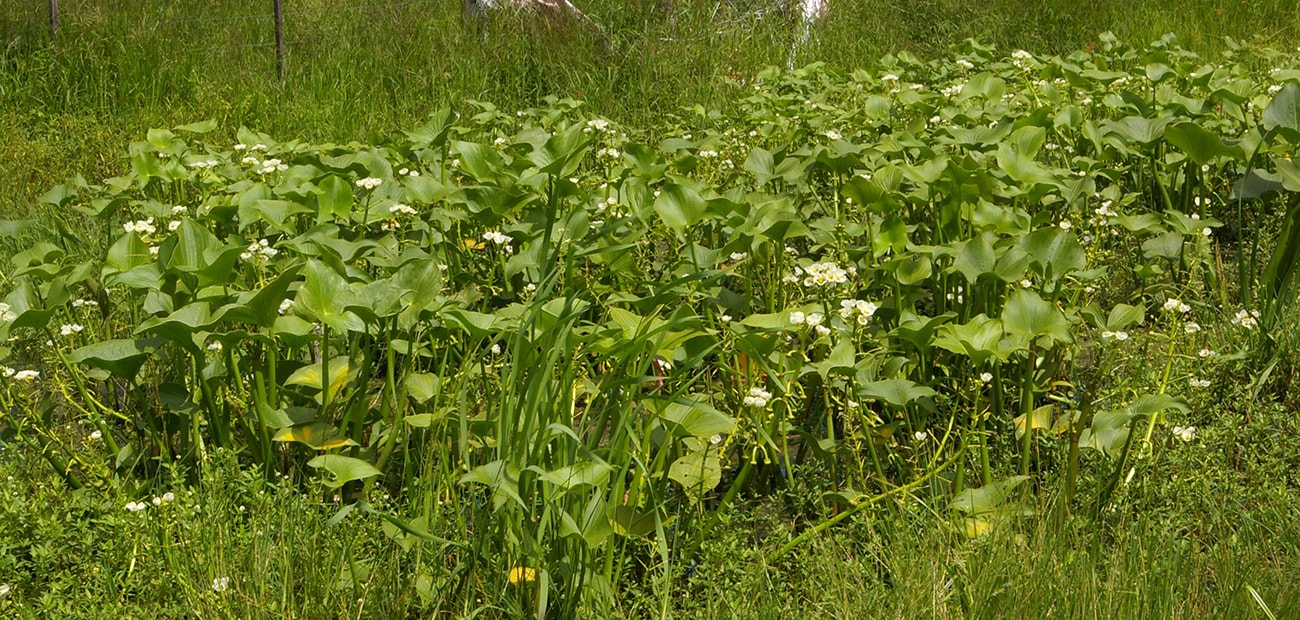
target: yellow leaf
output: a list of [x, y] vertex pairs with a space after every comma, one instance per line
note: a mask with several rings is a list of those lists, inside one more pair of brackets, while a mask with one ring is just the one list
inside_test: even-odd
[[359, 444], [349, 438], [339, 435], [336, 429], [328, 423], [317, 421], [282, 429], [272, 438], [276, 441], [285, 442], [298, 442], [317, 450], [324, 451]]

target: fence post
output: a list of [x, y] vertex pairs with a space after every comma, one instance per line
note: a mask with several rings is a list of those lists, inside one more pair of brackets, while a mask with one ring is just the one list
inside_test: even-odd
[[[274, 0], [274, 10], [275, 32], [277, 56], [277, 73], [280, 80], [284, 80], [286, 73], [286, 52], [284, 36], [283, 11], [283, 0]], [[51, 0], [52, 3], [57, 0]]]
[[58, 0], [48, 0], [49, 14], [49, 19], [51, 31], [51, 43], [57, 50], [57, 45], [56, 41], [59, 28], [59, 19]]

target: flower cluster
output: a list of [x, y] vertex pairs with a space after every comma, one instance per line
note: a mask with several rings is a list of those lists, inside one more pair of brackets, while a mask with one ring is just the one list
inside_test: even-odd
[[360, 188], [368, 190], [372, 190], [382, 184], [382, 179], [371, 177], [365, 177], [355, 181], [355, 185]]
[[482, 237], [485, 241], [491, 242], [497, 245], [507, 245], [514, 241], [512, 237], [498, 231], [490, 231], [483, 234]]
[[60, 335], [65, 336], [72, 336], [84, 330], [84, 326], [77, 324], [63, 324], [60, 329]]
[[1023, 70], [1029, 70], [1029, 61], [1033, 60], [1033, 56], [1030, 52], [1023, 50], [1014, 50], [1011, 55], [1013, 65]]
[[839, 314], [843, 319], [856, 321], [860, 325], [867, 325], [878, 309], [878, 305], [869, 301], [854, 299], [847, 299], [840, 302]]
[[1129, 334], [1124, 331], [1103, 331], [1101, 335], [1104, 340], [1114, 339], [1119, 341], [1123, 341], [1129, 339]]
[[1176, 312], [1184, 314], [1190, 312], [1191, 306], [1175, 298], [1169, 298], [1163, 305], [1163, 310], [1167, 312]]
[[743, 398], [743, 403], [747, 406], [758, 408], [765, 408], [772, 397], [771, 393], [764, 389], [759, 387], [754, 387], [749, 390], [747, 395]]
[[1250, 311], [1242, 310], [1237, 312], [1231, 322], [1232, 324], [1240, 326], [1248, 330], [1252, 330], [1258, 327], [1258, 320], [1261, 314], [1257, 311]]
[[272, 247], [271, 248], [268, 240], [264, 238], [250, 244], [245, 252], [241, 253], [240, 258], [245, 261], [254, 260], [265, 260], [274, 257], [279, 251]]
[[1194, 426], [1175, 426], [1173, 429], [1174, 436], [1185, 442], [1190, 442], [1194, 440], [1198, 429]]
[[408, 205], [400, 203], [396, 203], [389, 208], [389, 212], [396, 215], [404, 215], [413, 216], [418, 214], [418, 211], [414, 208]]
[[828, 261], [820, 263], [814, 263], [806, 267], [794, 267], [795, 280], [802, 275], [802, 284], [806, 287], [812, 287], [831, 286], [847, 282], [848, 273], [834, 263]]
[[281, 160], [272, 158], [273, 159], [268, 159], [257, 164], [259, 167], [257, 172], [261, 174], [268, 174], [279, 171], [282, 172], [288, 170], [288, 165], [281, 162]]
[[134, 232], [144, 234], [154, 234], [157, 228], [153, 225], [154, 219], [151, 217], [144, 220], [139, 220], [131, 222], [126, 222], [123, 226], [127, 233]]
[[829, 334], [830, 330], [827, 326], [823, 325], [824, 317], [821, 313], [814, 313], [806, 314], [800, 311], [795, 311], [790, 314], [789, 319], [792, 326], [805, 325], [813, 329], [820, 335], [824, 336]]

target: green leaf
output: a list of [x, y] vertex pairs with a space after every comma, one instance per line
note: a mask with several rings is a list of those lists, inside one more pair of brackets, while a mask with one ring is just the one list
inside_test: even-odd
[[696, 190], [682, 183], [669, 182], [665, 184], [659, 195], [654, 202], [654, 208], [664, 223], [680, 234], [697, 223], [704, 217], [707, 204]]
[[1120, 303], [1113, 307], [1107, 318], [1105, 326], [1105, 330], [1110, 331], [1123, 331], [1134, 325], [1140, 325], [1145, 319], [1145, 308], [1141, 306], [1134, 306]]
[[1045, 281], [1054, 282], [1070, 272], [1085, 269], [1087, 264], [1085, 251], [1072, 232], [1054, 226], [1037, 230], [1022, 238], [1020, 244], [1030, 258], [1031, 265], [1036, 267], [1039, 274]]
[[317, 208], [317, 223], [329, 222], [332, 218], [349, 219], [354, 199], [352, 185], [338, 175], [330, 175], [315, 183], [321, 192], [316, 196]]
[[935, 346], [970, 358], [977, 367], [983, 367], [990, 357], [996, 357], [1002, 361], [1006, 361], [1008, 353], [1000, 346], [1004, 333], [1002, 322], [998, 319], [992, 319], [981, 313], [964, 324], [959, 325], [949, 324], [942, 326], [933, 342]]
[[608, 480], [613, 467], [605, 463], [596, 461], [584, 461], [574, 464], [561, 467], [551, 471], [546, 471], [536, 466], [531, 466], [526, 469], [538, 473], [542, 479], [549, 483], [567, 491], [585, 486], [602, 487]]
[[380, 471], [370, 464], [360, 459], [339, 455], [320, 455], [308, 462], [309, 466], [320, 469], [324, 469], [332, 475], [332, 479], [323, 483], [332, 488], [338, 488], [351, 481], [362, 480], [383, 475]]
[[694, 400], [685, 400], [668, 403], [660, 413], [660, 420], [680, 435], [706, 439], [715, 435], [730, 433], [735, 429], [735, 423], [731, 418], [700, 401]]
[[878, 400], [900, 408], [917, 399], [932, 397], [936, 394], [934, 390], [928, 387], [919, 385], [908, 379], [890, 379], [888, 380], [874, 381], [861, 383], [858, 387], [859, 396]]
[[674, 461], [669, 468], [668, 477], [682, 486], [687, 495], [693, 500], [698, 501], [706, 494], [714, 489], [720, 483], [722, 474], [722, 467], [716, 451], [697, 451], [690, 452]]
[[365, 324], [357, 315], [344, 309], [350, 298], [350, 288], [346, 280], [325, 263], [313, 259], [308, 261], [305, 271], [306, 276], [294, 304], [294, 310], [317, 320], [338, 332], [352, 331], [357, 332], [365, 331]]
[[173, 127], [173, 131], [195, 134], [201, 134], [211, 132], [218, 127], [217, 121], [209, 119], [209, 120]]
[[962, 273], [970, 284], [975, 284], [980, 276], [987, 274], [993, 274], [996, 266], [997, 258], [993, 245], [993, 240], [997, 238], [993, 233], [985, 232], [979, 236], [968, 240], [962, 245], [953, 262], [953, 268]]
[[1039, 337], [1046, 338], [1048, 342], [1055, 344], [1072, 342], [1068, 319], [1055, 305], [1043, 299], [1035, 292], [1023, 288], [1015, 291], [1009, 298], [1004, 307], [1002, 322], [1006, 331], [1010, 334], [1019, 336], [1026, 345]]
[[1209, 161], [1221, 156], [1231, 157], [1235, 160], [1242, 160], [1246, 157], [1240, 146], [1236, 145], [1229, 146], [1216, 134], [1212, 133], [1193, 122], [1183, 122], [1168, 127], [1165, 132], [1165, 139], [1183, 151], [1198, 165], [1203, 165]]
[[1081, 433], [1078, 446], [1094, 449], [1105, 453], [1112, 458], [1117, 458], [1128, 440], [1132, 424], [1169, 409], [1173, 409], [1185, 413], [1192, 410], [1185, 399], [1164, 394], [1144, 394], [1126, 408], [1097, 413], [1093, 418], [1091, 426]]
[[1013, 476], [978, 488], [967, 489], [955, 495], [952, 501], [952, 508], [969, 514], [978, 515], [990, 513], [997, 511], [1011, 499], [1011, 492], [1021, 484], [1028, 480], [1029, 476]]
[[1300, 84], [1292, 82], [1287, 84], [1278, 92], [1261, 117], [1261, 126], [1269, 133], [1275, 132], [1281, 134], [1294, 145], [1300, 145]]
[[430, 373], [424, 373], [414, 372], [406, 375], [403, 382], [409, 397], [418, 403], [425, 403], [438, 393], [439, 379], [437, 375]]
[[1148, 259], [1163, 259], [1173, 261], [1180, 260], [1184, 244], [1184, 236], [1177, 232], [1167, 232], [1161, 235], [1143, 242], [1142, 247], [1144, 256]]
[[69, 360], [75, 363], [105, 370], [129, 381], [135, 378], [143, 364], [151, 354], [166, 342], [163, 338], [148, 338], [144, 339], [116, 339], [88, 345], [74, 350], [69, 356]]
[[475, 468], [464, 475], [460, 480], [460, 484], [482, 484], [492, 489], [494, 508], [500, 508], [508, 500], [513, 502], [522, 508], [526, 508], [526, 504], [518, 494], [519, 472], [518, 468], [501, 459]]

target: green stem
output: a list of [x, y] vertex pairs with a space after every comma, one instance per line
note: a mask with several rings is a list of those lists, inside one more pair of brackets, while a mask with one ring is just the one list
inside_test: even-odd
[[963, 450], [959, 449], [956, 454], [943, 464], [909, 483], [882, 493], [852, 506], [848, 509], [808, 529], [766, 558], [767, 563], [771, 563], [814, 536], [841, 522], [865, 508], [872, 506], [886, 499], [909, 491], [923, 484], [951, 466], [963, 456]]

